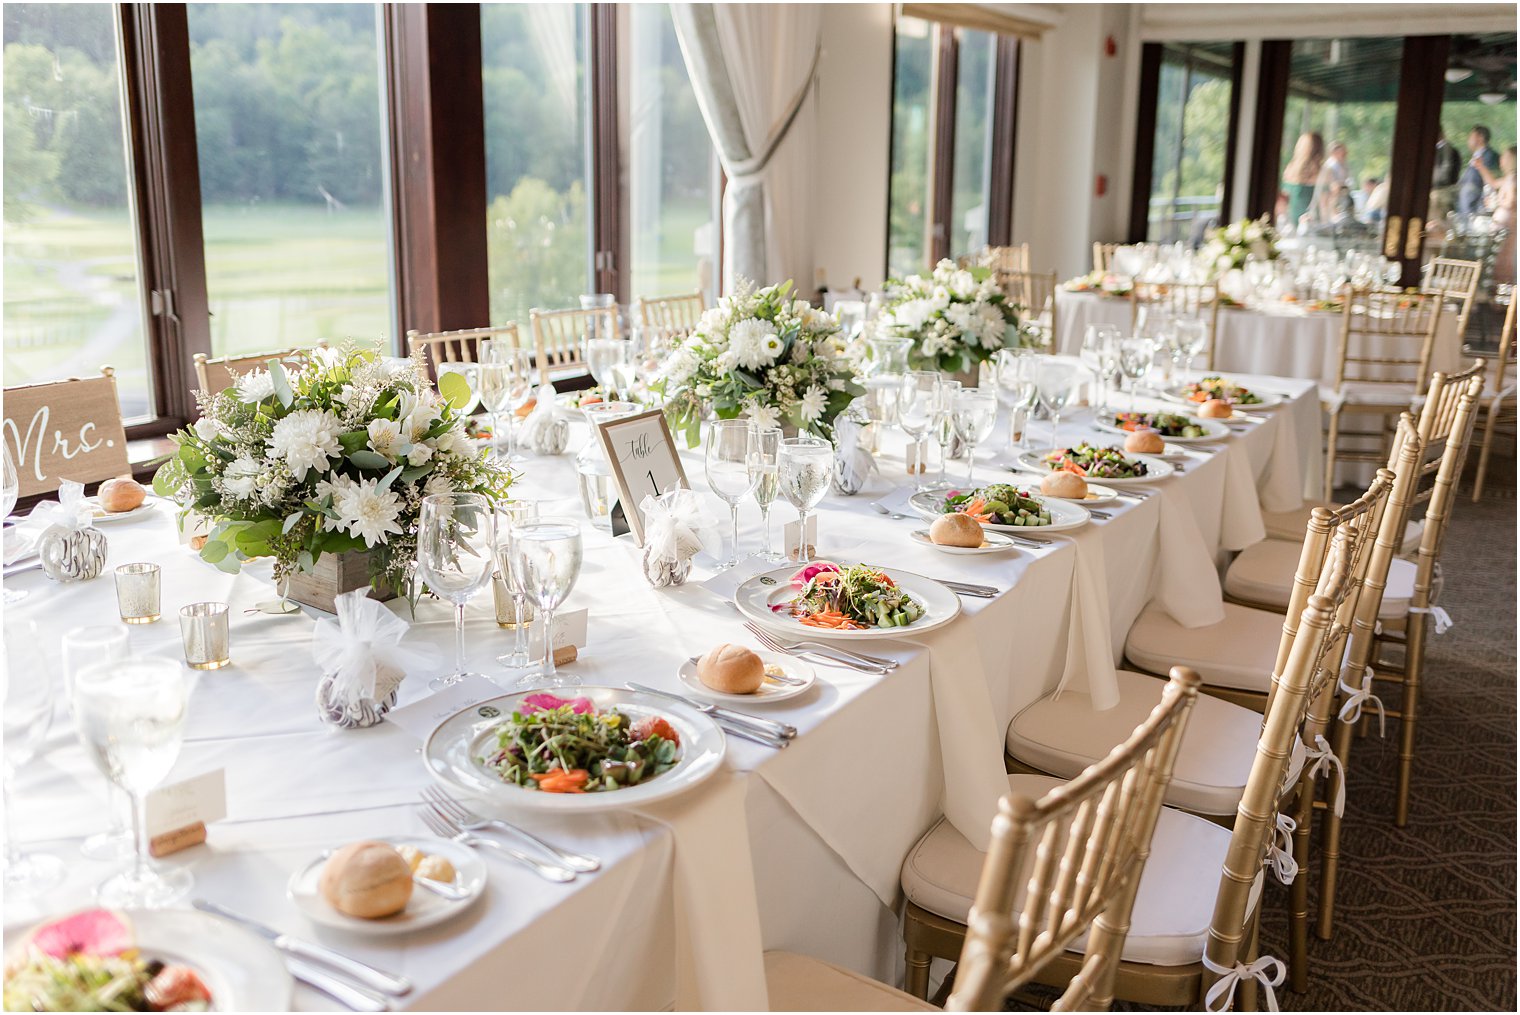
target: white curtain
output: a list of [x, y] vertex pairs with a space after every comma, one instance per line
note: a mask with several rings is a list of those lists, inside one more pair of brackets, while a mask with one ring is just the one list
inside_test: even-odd
[[812, 174], [816, 136], [815, 82], [820, 36], [820, 12], [815, 4], [672, 4], [671, 9], [684, 58], [703, 116], [728, 178], [724, 200], [723, 287], [726, 292], [742, 277], [761, 285], [792, 279], [801, 293], [813, 289]]

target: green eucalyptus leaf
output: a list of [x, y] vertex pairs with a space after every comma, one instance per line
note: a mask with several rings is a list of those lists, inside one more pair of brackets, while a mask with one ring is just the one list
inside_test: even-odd
[[437, 384], [439, 393], [450, 407], [456, 410], [460, 410], [472, 400], [474, 394], [465, 376], [459, 372], [450, 372], [439, 375]]
[[300, 522], [304, 515], [304, 512], [298, 510], [293, 512], [285, 518], [281, 531], [282, 535], [287, 534]]
[[377, 485], [377, 492], [385, 491], [389, 489], [398, 476], [402, 474], [405, 467], [402, 465], [397, 465], [382, 478]]
[[341, 434], [338, 440], [345, 453], [350, 453], [367, 448], [369, 443], [369, 435], [367, 430], [359, 430]]
[[220, 571], [230, 574], [237, 574], [241, 569], [241, 563], [237, 557], [228, 555], [217, 561], [215, 565]]
[[375, 452], [367, 450], [359, 450], [351, 453], [347, 456], [349, 461], [361, 469], [371, 470], [388, 469], [391, 464], [387, 458]]
[[209, 539], [201, 548], [200, 555], [203, 560], [214, 564], [219, 562], [229, 554], [230, 548], [225, 542]]
[[288, 376], [282, 364], [277, 360], [271, 359], [269, 363], [269, 370], [273, 384], [275, 394], [281, 405], [288, 408], [294, 401], [294, 393], [290, 385]]

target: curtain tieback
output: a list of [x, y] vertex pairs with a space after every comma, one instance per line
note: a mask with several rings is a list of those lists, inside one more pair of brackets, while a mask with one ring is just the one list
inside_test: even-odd
[[759, 174], [765, 169], [781, 142], [785, 139], [799, 114], [816, 79], [821, 52], [821, 44], [816, 44], [811, 64], [801, 85], [788, 105], [786, 114], [779, 126], [773, 129], [758, 152], [746, 159], [724, 164], [731, 183], [741, 183]]
[[[1267, 1009], [1272, 1012], [1280, 1011], [1274, 989], [1284, 983], [1286, 976], [1286, 965], [1274, 956], [1263, 956], [1249, 964], [1237, 962], [1233, 967], [1224, 967], [1214, 962], [1205, 954], [1202, 961], [1205, 969], [1221, 976], [1206, 992], [1204, 1010], [1213, 1012], [1233, 1010], [1235, 987], [1243, 981], [1249, 979], [1258, 981], [1265, 990]], [[1222, 1000], [1224, 1007], [1217, 1007]]]
[[1408, 613], [1413, 614], [1427, 614], [1433, 616], [1435, 634], [1439, 636], [1444, 634], [1455, 624], [1450, 615], [1444, 608], [1438, 606], [1429, 607], [1410, 607]]
[[1346, 667], [1342, 669], [1339, 680], [1339, 689], [1348, 695], [1339, 713], [1339, 720], [1352, 725], [1361, 719], [1364, 705], [1370, 705], [1376, 708], [1379, 719], [1379, 737], [1385, 737], [1386, 716], [1384, 705], [1378, 696], [1373, 693], [1374, 669], [1370, 666], [1363, 666], [1360, 687], [1351, 685], [1347, 680], [1348, 674], [1354, 673], [1355, 667]]
[[1329, 777], [1329, 771], [1333, 768], [1338, 776], [1334, 804], [1334, 811], [1337, 817], [1343, 817], [1345, 796], [1345, 770], [1341, 759], [1336, 755], [1323, 734], [1316, 734], [1313, 747], [1306, 748], [1306, 757], [1314, 762], [1307, 772], [1311, 779], [1320, 775], [1322, 771]]

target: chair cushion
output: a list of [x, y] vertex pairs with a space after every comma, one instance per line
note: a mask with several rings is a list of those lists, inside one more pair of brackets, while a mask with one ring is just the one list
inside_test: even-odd
[[[1159, 816], [1148, 862], [1142, 876], [1132, 917], [1132, 927], [1121, 956], [1125, 960], [1165, 966], [1184, 965], [1200, 961], [1232, 832], [1207, 819], [1164, 807]], [[940, 819], [913, 848], [904, 862], [902, 881], [908, 900], [949, 920], [965, 922], [976, 889], [985, 855], [977, 850], [947, 821]], [[1009, 775], [1010, 790], [1035, 798], [1062, 784], [1062, 780], [1037, 775]], [[1080, 938], [1071, 949], [1080, 952], [1085, 942]]]
[[780, 951], [768, 951], [763, 955], [771, 1011], [940, 1011], [934, 1005], [868, 977], [811, 957]]
[[1215, 625], [1186, 629], [1156, 605], [1147, 606], [1131, 628], [1126, 639], [1125, 656], [1137, 669], [1161, 675], [1175, 665], [1193, 667], [1207, 685], [1268, 693], [1282, 632], [1283, 616], [1272, 612], [1225, 602], [1223, 620]]
[[[1306, 533], [1312, 508], [1318, 506], [1333, 508], [1341, 506], [1328, 501], [1318, 501], [1306, 504], [1296, 511], [1280, 512], [1263, 512], [1262, 516], [1266, 534], [1270, 538], [1288, 540], [1301, 545]], [[1410, 554], [1417, 550], [1424, 528], [1424, 519], [1418, 519], [1407, 522], [1401, 554]]]
[[[1237, 599], [1268, 605], [1278, 610], [1286, 610], [1291, 592], [1293, 576], [1302, 544], [1269, 538], [1246, 548], [1236, 558], [1227, 572], [1223, 586], [1226, 594]], [[1412, 562], [1399, 557], [1391, 561], [1383, 598], [1378, 615], [1380, 620], [1400, 619], [1407, 615], [1414, 588], [1417, 566]]]
[[[1008, 754], [1022, 763], [1066, 780], [1072, 778], [1107, 756], [1114, 747], [1125, 740], [1159, 702], [1165, 682], [1152, 675], [1119, 670], [1120, 701], [1113, 709], [1093, 711], [1088, 695], [1070, 691], [1040, 699], [1022, 710], [1009, 725], [1006, 742]], [[1195, 704], [1177, 758], [1165, 803], [1198, 814], [1229, 815], [1237, 810], [1253, 761], [1263, 719], [1259, 712], [1215, 697], [1200, 695]], [[1302, 746], [1295, 742], [1292, 770], [1287, 781], [1291, 785], [1303, 760]]]

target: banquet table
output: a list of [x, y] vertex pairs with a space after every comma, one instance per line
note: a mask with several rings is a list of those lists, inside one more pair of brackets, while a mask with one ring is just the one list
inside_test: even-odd
[[[1153, 600], [1189, 627], [1216, 621], [1222, 612], [1217, 560], [1263, 537], [1261, 512], [1296, 508], [1318, 463], [1318, 401], [1312, 380], [1245, 376], [1245, 384], [1285, 394], [1285, 404], [1185, 458], [1179, 474], [1139, 488], [1153, 496], [1104, 506], [1113, 517], [1049, 539], [1049, 547], [992, 556], [946, 555], [907, 538], [924, 521], [893, 519], [871, 505], [899, 503], [906, 490], [901, 437], [885, 436], [877, 472], [858, 496], [829, 495], [818, 510], [821, 554], [999, 587], [996, 599], [962, 599], [962, 616], [941, 631], [871, 645], [902, 664], [886, 678], [820, 665], [814, 690], [762, 710], [801, 731], [782, 752], [730, 737], [721, 771], [684, 795], [631, 812], [572, 817], [512, 816], [550, 841], [602, 857], [603, 870], [559, 886], [491, 854], [486, 896], [458, 919], [402, 938], [358, 938], [311, 923], [285, 895], [288, 876], [322, 850], [362, 837], [423, 834], [416, 795], [429, 782], [415, 738], [393, 723], [349, 732], [320, 725], [312, 701], [317, 672], [308, 652], [316, 613], [275, 616], [243, 611], [271, 594], [268, 563], [252, 562], [237, 576], [216, 571], [176, 541], [171, 506], [108, 527], [109, 566], [146, 559], [163, 565], [164, 621], [129, 630], [135, 654], [179, 656], [178, 607], [211, 598], [231, 604], [233, 665], [197, 676], [186, 743], [171, 780], [225, 769], [229, 815], [210, 826], [207, 842], [163, 861], [192, 867], [197, 894], [411, 978], [417, 987], [400, 1005], [416, 1009], [765, 1008], [762, 949], [785, 949], [818, 956], [890, 982], [901, 982], [899, 865], [912, 844], [942, 812], [973, 842], [984, 842], [1003, 779], [1003, 730], [1018, 710], [1060, 687], [1084, 688], [1101, 708], [1132, 621]], [[568, 669], [589, 686], [635, 681], [678, 692], [677, 665], [723, 641], [753, 644], [730, 602], [701, 585], [712, 569], [702, 564], [685, 586], [656, 591], [642, 580], [633, 542], [584, 522], [585, 566], [567, 607], [590, 609], [588, 645]], [[67, 858], [65, 885], [34, 900], [6, 899], [6, 929], [85, 903], [111, 866], [79, 857], [78, 840], [104, 826], [105, 784], [78, 747], [61, 696], [44, 752], [18, 775], [13, 818], [20, 842]], [[9, 637], [18, 621], [36, 623], [43, 655], [56, 674], [63, 632], [80, 623], [116, 623], [111, 579], [59, 585], [34, 572], [6, 580], [31, 594], [5, 611]], [[400, 691], [402, 705], [421, 700], [451, 659], [452, 609], [427, 599], [417, 605], [411, 637], [431, 649], [436, 671], [409, 674]], [[579, 512], [569, 455], [525, 458], [513, 496], [542, 498], [544, 511]], [[466, 629], [471, 667], [509, 681], [493, 658], [509, 646], [485, 593], [468, 606]], [[1005, 419], [974, 461], [977, 483], [1007, 480], [1014, 454]], [[1061, 441], [1096, 440], [1090, 409], [1062, 418]], [[760, 545], [759, 510], [750, 502], [741, 510], [743, 550]], [[299, 986], [297, 1009], [332, 1009], [328, 998]], [[705, 490], [700, 453], [682, 453], [693, 487]], [[1031, 424], [1033, 448], [1053, 441], [1048, 424]], [[773, 512], [777, 538], [792, 510], [779, 503]], [[966, 462], [949, 462], [951, 481], [964, 484]], [[410, 620], [405, 602], [389, 606]]]

